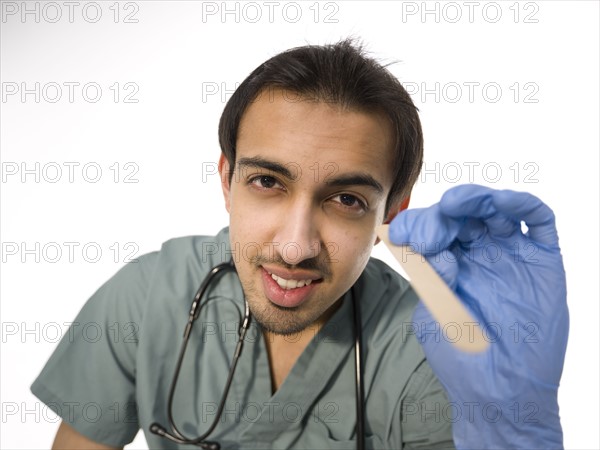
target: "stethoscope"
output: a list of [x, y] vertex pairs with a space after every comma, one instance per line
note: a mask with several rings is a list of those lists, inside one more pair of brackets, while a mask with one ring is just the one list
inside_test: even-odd
[[[218, 442], [206, 440], [216, 427], [222, 414], [238, 360], [241, 353], [245, 336], [250, 324], [251, 316], [248, 301], [244, 297], [245, 312], [238, 331], [239, 336], [224, 390], [213, 422], [202, 436], [191, 439], [183, 435], [174, 422], [172, 411], [174, 394], [182, 363], [194, 322], [198, 318], [201, 308], [200, 302], [213, 279], [218, 275], [230, 271], [237, 272], [233, 260], [213, 267], [201, 284], [193, 300], [184, 332], [182, 345], [179, 354], [168, 396], [168, 416], [171, 432], [167, 431], [165, 427], [155, 422], [150, 425], [150, 432], [180, 444], [195, 445], [207, 450], [221, 450]], [[360, 307], [357, 301], [353, 285], [351, 289], [354, 317], [356, 402], [357, 422], [356, 428], [357, 442], [357, 449], [364, 450], [364, 414], [363, 410], [364, 394], [362, 372], [361, 347], [362, 333]]]

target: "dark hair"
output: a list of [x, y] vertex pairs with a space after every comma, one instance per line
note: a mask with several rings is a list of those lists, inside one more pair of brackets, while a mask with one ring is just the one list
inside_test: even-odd
[[311, 99], [337, 104], [344, 108], [367, 112], [383, 113], [390, 120], [395, 140], [394, 181], [386, 203], [386, 214], [394, 202], [403, 200], [409, 195], [421, 169], [423, 157], [423, 137], [418, 112], [409, 95], [396, 78], [383, 66], [374, 59], [366, 56], [361, 45], [356, 45], [350, 38], [334, 44], [321, 46], [310, 45], [290, 49], [275, 56], [260, 65], [241, 83], [225, 106], [219, 125], [219, 140], [222, 151], [233, 169], [235, 163], [237, 134], [241, 119], [248, 106], [267, 88], [280, 88]]

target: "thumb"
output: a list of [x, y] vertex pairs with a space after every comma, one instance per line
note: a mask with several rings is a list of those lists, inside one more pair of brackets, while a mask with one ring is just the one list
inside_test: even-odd
[[450, 217], [442, 213], [439, 203], [427, 208], [422, 208], [407, 210], [399, 213], [390, 224], [389, 235], [390, 241], [396, 245], [407, 244], [416, 244], [420, 253], [427, 255], [438, 253], [443, 250], [449, 247], [457, 236], [463, 220]]

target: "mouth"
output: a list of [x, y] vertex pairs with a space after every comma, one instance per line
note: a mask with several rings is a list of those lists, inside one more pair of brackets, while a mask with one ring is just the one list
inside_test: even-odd
[[[305, 302], [316, 287], [324, 280], [311, 274], [283, 274], [280, 270], [261, 267], [261, 272], [264, 291], [267, 298], [273, 303], [278, 306], [286, 308], [294, 308]], [[276, 270], [279, 274], [274, 273]]]

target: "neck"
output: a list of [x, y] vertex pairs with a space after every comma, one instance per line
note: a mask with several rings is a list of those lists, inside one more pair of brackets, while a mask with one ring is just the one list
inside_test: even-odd
[[319, 319], [300, 332], [290, 335], [282, 335], [263, 330], [263, 335], [268, 354], [271, 376], [272, 388], [272, 392], [275, 393], [287, 377], [293, 366], [304, 350], [320, 330], [328, 321], [341, 304], [339, 300], [330, 307]]

